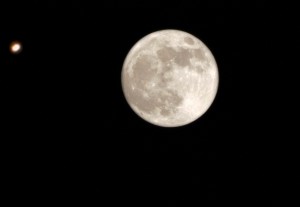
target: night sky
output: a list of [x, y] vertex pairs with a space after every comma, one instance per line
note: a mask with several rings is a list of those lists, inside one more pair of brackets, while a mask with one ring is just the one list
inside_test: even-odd
[[[52, 203], [83, 203], [85, 207], [91, 204], [106, 206], [128, 205], [139, 206], [217, 206], [237, 203], [237, 197], [243, 200], [240, 206], [281, 206], [279, 187], [282, 179], [273, 180], [280, 175], [275, 174], [285, 162], [281, 154], [280, 141], [285, 135], [277, 139], [272, 134], [280, 134], [282, 129], [275, 118], [285, 114], [278, 109], [278, 93], [282, 94], [283, 89], [278, 87], [279, 77], [287, 77], [280, 70], [286, 66], [286, 57], [277, 52], [286, 45], [278, 40], [282, 31], [290, 32], [286, 23], [267, 1], [253, 1], [249, 4], [239, 0], [223, 1], [199, 1], [193, 4], [186, 1], [170, 5], [168, 1], [153, 1], [146, 3], [130, 3], [126, 1], [80, 1], [80, 0], [17, 1], [1, 1], [0, 55], [3, 126], [9, 133], [4, 133], [4, 161], [7, 165], [7, 198], [12, 202], [47, 204]], [[121, 71], [123, 62], [131, 47], [141, 38], [150, 33], [162, 29], [176, 29], [188, 32], [202, 40], [214, 54], [219, 70], [220, 78], [219, 89], [215, 100], [211, 107], [200, 119], [186, 126], [175, 128], [163, 128], [149, 124], [135, 114], [126, 102], [121, 89]], [[12, 40], [22, 42], [23, 50], [18, 54], [12, 54], [9, 49]], [[290, 21], [295, 31], [292, 35], [297, 36], [299, 26]], [[289, 58], [296, 56], [291, 52]]]

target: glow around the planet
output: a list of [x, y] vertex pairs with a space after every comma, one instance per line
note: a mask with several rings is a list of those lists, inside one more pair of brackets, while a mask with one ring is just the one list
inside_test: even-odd
[[15, 41], [11, 43], [10, 46], [10, 50], [13, 54], [17, 54], [21, 52], [22, 48], [22, 46], [20, 42]]
[[125, 97], [128, 103], [135, 113], [145, 120], [155, 125], [166, 127], [174, 127], [186, 125], [194, 121], [204, 114], [211, 105], [217, 93], [219, 78], [218, 70], [216, 62], [211, 52], [201, 41], [191, 34], [182, 31], [174, 30], [162, 30], [150, 34], [141, 39], [132, 47], [125, 60], [122, 70], [122, 86]]

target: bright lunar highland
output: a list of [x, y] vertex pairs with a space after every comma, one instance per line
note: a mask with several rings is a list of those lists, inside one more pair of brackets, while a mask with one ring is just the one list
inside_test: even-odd
[[209, 109], [215, 98], [218, 89], [219, 79], [219, 75], [217, 65], [214, 57], [211, 52], [205, 44], [197, 38], [189, 33], [177, 30], [161, 30], [150, 34], [144, 37], [135, 44], [129, 52], [123, 64], [121, 79], [123, 92], [129, 105], [136, 114], [146, 121], [155, 125], [166, 127], [176, 127], [186, 125], [194, 121], [203, 115]]

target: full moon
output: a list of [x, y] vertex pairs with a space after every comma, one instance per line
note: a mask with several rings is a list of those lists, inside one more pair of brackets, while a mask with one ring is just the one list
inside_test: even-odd
[[205, 44], [200, 40], [194, 36], [186, 32], [177, 30], [161, 30], [150, 34], [139, 40], [132, 48], [127, 55], [123, 65], [121, 77], [122, 87], [125, 98], [131, 108], [139, 117], [152, 124], [164, 127], [177, 127], [189, 124], [193, 122], [203, 115], [209, 108], [214, 100], [218, 89], [219, 79], [219, 75], [217, 65], [214, 56]]

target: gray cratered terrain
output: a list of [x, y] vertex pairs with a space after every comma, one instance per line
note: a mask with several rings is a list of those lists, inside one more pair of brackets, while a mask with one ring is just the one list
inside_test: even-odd
[[123, 65], [122, 72], [122, 87], [126, 100], [135, 113], [145, 120], [156, 125], [166, 127], [174, 127], [186, 125], [194, 121], [203, 115], [211, 105], [217, 93], [219, 78], [217, 64], [211, 52], [201, 41], [191, 34], [177, 30], [162, 30], [147, 35], [135, 44], [128, 54]]

